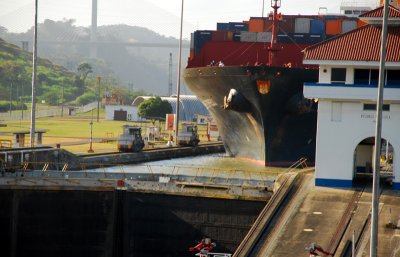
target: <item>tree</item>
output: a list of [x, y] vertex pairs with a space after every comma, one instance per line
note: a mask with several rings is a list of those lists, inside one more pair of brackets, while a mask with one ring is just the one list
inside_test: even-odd
[[138, 107], [138, 115], [141, 117], [152, 120], [153, 124], [155, 123], [155, 120], [164, 118], [167, 114], [172, 112], [172, 108], [168, 101], [164, 100], [163, 100], [159, 97], [154, 97], [156, 98], [151, 98], [142, 102]]
[[79, 75], [75, 77], [75, 83], [74, 83], [78, 90], [77, 93], [79, 95], [83, 94], [85, 91], [85, 81], [88, 75], [88, 74], [93, 72], [92, 66], [88, 63], [84, 62], [85, 63], [81, 63], [77, 68]]
[[80, 78], [83, 82], [84, 83], [88, 75], [88, 74], [93, 72], [92, 66], [88, 63], [84, 62], [79, 65], [77, 69], [79, 73], [80, 77]]

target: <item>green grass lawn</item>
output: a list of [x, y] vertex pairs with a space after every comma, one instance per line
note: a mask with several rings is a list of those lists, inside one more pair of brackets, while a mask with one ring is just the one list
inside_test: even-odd
[[[90, 138], [90, 132], [91, 128], [90, 123], [92, 119], [92, 111], [74, 116], [55, 117], [37, 118], [35, 126], [36, 130], [46, 130], [46, 132], [43, 136], [43, 144], [55, 146], [55, 144], [61, 144], [61, 148], [64, 148], [70, 151], [79, 153], [84, 152], [88, 149], [88, 142]], [[93, 112], [93, 138], [101, 138], [116, 139], [122, 132], [122, 125], [127, 124], [134, 125], [142, 127], [142, 135], [146, 135], [146, 128], [154, 125], [150, 122], [145, 122], [137, 123], [129, 121], [116, 121], [104, 120], [105, 113], [103, 108], [101, 109], [99, 117], [99, 122], [97, 122], [97, 108]], [[5, 127], [0, 127], [0, 140], [13, 140], [13, 132], [30, 130], [30, 121], [5, 121], [1, 123], [8, 125]], [[116, 151], [116, 142], [111, 143], [96, 143], [96, 147], [95, 150], [110, 151]], [[163, 133], [165, 127], [164, 122], [156, 122], [154, 126], [160, 126]], [[25, 139], [25, 145], [28, 145], [29, 139], [29, 135], [27, 135]], [[201, 140], [207, 140], [202, 137]], [[168, 134], [164, 138], [168, 138]]]
[[[48, 118], [40, 118], [36, 120], [36, 129], [43, 129], [47, 130], [44, 136], [59, 137], [84, 138], [90, 137], [90, 126], [91, 118], [85, 117], [80, 118], [74, 117], [75, 118], [61, 117], [50, 117]], [[93, 137], [106, 137], [113, 133], [115, 137], [122, 133], [122, 125], [132, 122], [120, 121], [107, 121], [101, 118], [98, 123], [94, 117], [93, 122]], [[30, 130], [30, 121], [6, 121], [7, 127], [0, 128], [0, 132], [12, 132], [26, 130]]]

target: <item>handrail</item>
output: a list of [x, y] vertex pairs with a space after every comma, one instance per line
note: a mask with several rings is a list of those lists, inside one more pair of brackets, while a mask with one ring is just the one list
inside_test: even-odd
[[308, 167], [306, 162], [307, 160], [307, 158], [303, 157], [301, 158], [295, 162], [290, 166], [288, 168], [286, 171], [287, 172], [289, 172], [297, 168], [301, 165], [303, 169], [304, 168]]

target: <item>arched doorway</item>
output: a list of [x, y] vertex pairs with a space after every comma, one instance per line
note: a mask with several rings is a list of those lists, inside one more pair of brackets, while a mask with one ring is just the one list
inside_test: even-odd
[[[374, 161], [375, 137], [368, 137], [361, 141], [356, 147], [354, 153], [354, 181], [367, 180], [372, 180], [373, 171], [374, 165]], [[382, 139], [381, 143], [380, 158], [380, 175], [382, 179], [389, 180], [393, 180], [393, 167], [394, 149], [392, 145], [386, 139]]]

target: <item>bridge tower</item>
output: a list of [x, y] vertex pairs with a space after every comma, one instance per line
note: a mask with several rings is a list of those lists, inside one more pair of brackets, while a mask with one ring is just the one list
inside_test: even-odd
[[97, 56], [97, 0], [92, 0], [92, 21], [91, 25], [90, 44], [90, 57], [92, 58], [96, 58]]

